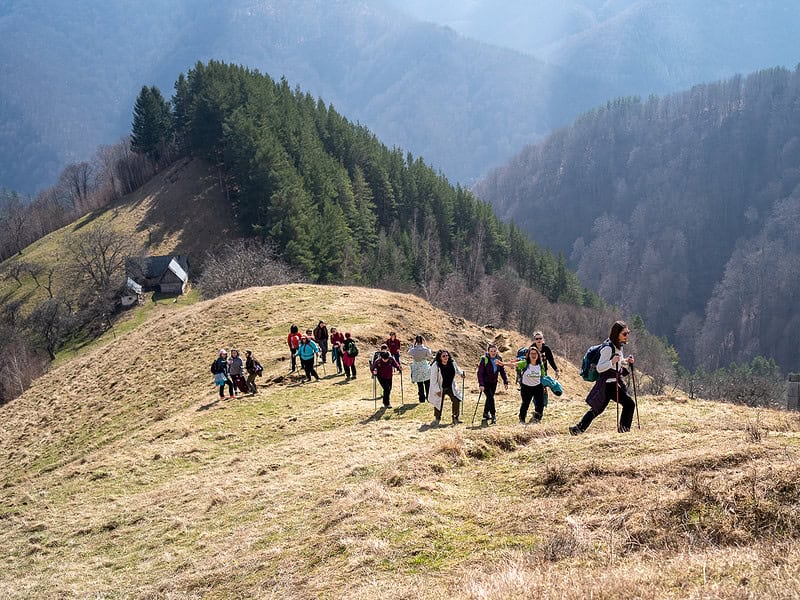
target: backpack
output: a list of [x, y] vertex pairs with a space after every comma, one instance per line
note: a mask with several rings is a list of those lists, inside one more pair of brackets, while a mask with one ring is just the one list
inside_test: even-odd
[[299, 349], [300, 338], [300, 334], [290, 334], [289, 339], [290, 347], [295, 350]]
[[586, 381], [590, 382], [594, 382], [598, 379], [599, 374], [596, 368], [599, 361], [601, 351], [604, 346], [611, 346], [610, 341], [606, 340], [603, 343], [589, 347], [583, 356], [580, 372], [581, 377]]
[[255, 375], [257, 376], [261, 376], [263, 372], [263, 368], [261, 364], [256, 360], [254, 360], [254, 364], [253, 366]]
[[354, 358], [358, 355], [359, 351], [354, 341], [351, 339], [347, 345], [346, 350], [345, 350], [350, 357]]
[[211, 366], [210, 369], [212, 374], [216, 374], [219, 372], [220, 372], [217, 366], [218, 365], [218, 361], [216, 360], [214, 361], [213, 361]]

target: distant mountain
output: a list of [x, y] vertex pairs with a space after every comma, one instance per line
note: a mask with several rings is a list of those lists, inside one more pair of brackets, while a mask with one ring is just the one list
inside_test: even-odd
[[129, 132], [133, 102], [143, 83], [158, 85], [168, 98], [176, 76], [198, 62], [214, 58], [257, 68], [276, 78], [283, 76], [329, 102], [376, 133], [382, 140], [420, 155], [452, 179], [470, 183], [528, 143], [606, 97], [579, 77], [546, 65], [532, 57], [465, 39], [449, 30], [410, 19], [382, 2], [305, 0], [289, 3], [276, 0], [176, 0], [172, 2], [117, 0], [87, 3], [34, 3], [21, 0], [5, 0], [0, 13], [0, 131], [9, 133], [0, 138], [0, 186], [28, 192], [53, 181], [64, 163], [87, 159], [100, 143], [112, 143]]
[[774, 357], [784, 369], [799, 370], [795, 341], [800, 337], [800, 317], [794, 300], [800, 295], [800, 231], [796, 231], [800, 215], [800, 70], [772, 69], [714, 84], [697, 86], [686, 92], [662, 98], [620, 100], [580, 117], [572, 127], [557, 131], [539, 145], [529, 147], [474, 188], [479, 197], [491, 202], [502, 217], [512, 220], [546, 247], [569, 255], [583, 282], [607, 299], [643, 316], [648, 329], [671, 337], [685, 364], [713, 367], [748, 360], [758, 354]]
[[715, 81], [773, 66], [794, 67], [800, 60], [796, 33], [800, 26], [800, 12], [793, 3], [780, 0], [699, 2], [695, 0], [569, 0], [558, 2], [543, 0], [512, 0], [501, 3], [489, 0], [430, 2], [423, 0], [388, 0], [419, 19], [445, 25], [470, 38], [520, 51], [587, 77], [594, 77], [603, 82], [606, 97], [675, 92], [698, 83]]

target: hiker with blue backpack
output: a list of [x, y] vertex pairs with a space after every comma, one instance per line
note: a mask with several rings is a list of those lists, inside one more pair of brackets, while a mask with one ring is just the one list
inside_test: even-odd
[[508, 389], [508, 379], [502, 358], [499, 356], [496, 344], [489, 344], [486, 353], [481, 359], [477, 368], [477, 376], [480, 392], [484, 394], [485, 399], [482, 420], [485, 423], [491, 421], [492, 424], [496, 424], [496, 417], [495, 396], [498, 380], [501, 376], [506, 390]]
[[624, 357], [623, 347], [628, 341], [630, 330], [624, 321], [616, 321], [612, 326], [609, 336], [603, 343], [588, 349], [581, 368], [581, 376], [588, 381], [596, 381], [586, 400], [590, 407], [579, 423], [568, 428], [571, 435], [578, 435], [585, 432], [594, 419], [601, 414], [612, 400], [623, 407], [618, 424], [618, 432], [623, 433], [630, 431], [636, 406], [635, 402], [629, 395], [622, 377], [628, 374], [634, 363], [633, 356]]
[[516, 368], [519, 375], [520, 382], [521, 404], [519, 414], [519, 421], [521, 425], [526, 425], [527, 413], [533, 399], [534, 409], [531, 423], [537, 424], [541, 422], [543, 415], [545, 403], [544, 398], [544, 387], [541, 382], [542, 372], [542, 358], [536, 346], [532, 345], [528, 350], [524, 359], [518, 362]]

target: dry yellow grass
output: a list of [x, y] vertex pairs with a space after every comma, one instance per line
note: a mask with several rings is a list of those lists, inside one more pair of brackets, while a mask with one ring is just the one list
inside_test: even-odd
[[[615, 434], [613, 406], [582, 437], [568, 437], [565, 428], [583, 414], [586, 388], [573, 365], [564, 369], [565, 397], [552, 398], [541, 426], [517, 426], [518, 397], [512, 388], [498, 397], [499, 425], [485, 429], [469, 427], [477, 391], [474, 369], [483, 346], [492, 339], [515, 349], [524, 340], [511, 332], [487, 330], [448, 315], [411, 296], [366, 289], [297, 285], [246, 290], [157, 316], [131, 332], [50, 371], [19, 399], [0, 408], [0, 473], [0, 545], [4, 550], [0, 597], [281, 598], [795, 598], [800, 596], [798, 415], [673, 397], [640, 397], [642, 429], [627, 435]], [[406, 373], [403, 406], [397, 381], [391, 411], [375, 411], [365, 359], [391, 328], [406, 341], [421, 331], [433, 347], [449, 347], [467, 372], [466, 426], [429, 428], [433, 410], [419, 403]], [[301, 384], [289, 377], [285, 337], [291, 323], [312, 327], [320, 317], [360, 340], [359, 377], [349, 384], [329, 373], [320, 383]], [[253, 349], [266, 368], [259, 395], [219, 402], [208, 368], [220, 346]]]

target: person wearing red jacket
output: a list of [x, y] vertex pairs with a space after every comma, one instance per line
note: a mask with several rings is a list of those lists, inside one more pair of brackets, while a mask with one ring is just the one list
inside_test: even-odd
[[397, 337], [395, 332], [390, 332], [389, 337], [385, 342], [387, 346], [388, 350], [394, 359], [399, 365], [400, 362], [400, 348], [401, 344], [399, 339]]
[[330, 334], [331, 352], [332, 362], [336, 364], [337, 370], [337, 374], [341, 374], [343, 372], [342, 363], [342, 357], [345, 339], [344, 335], [338, 331], [337, 327], [331, 327]]
[[392, 408], [390, 401], [390, 397], [392, 386], [392, 378], [394, 369], [401, 373], [402, 369], [399, 363], [392, 357], [388, 351], [382, 351], [372, 366], [372, 374], [376, 376], [383, 390], [383, 406], [386, 408]]
[[299, 327], [293, 324], [290, 328], [290, 332], [287, 337], [287, 341], [291, 354], [291, 372], [295, 372], [296, 368], [297, 353], [300, 343]]

